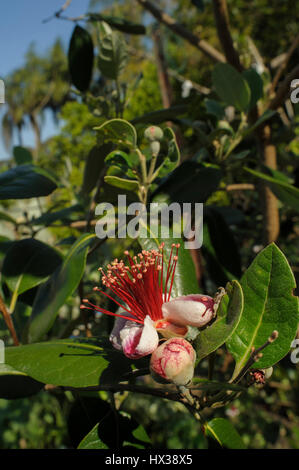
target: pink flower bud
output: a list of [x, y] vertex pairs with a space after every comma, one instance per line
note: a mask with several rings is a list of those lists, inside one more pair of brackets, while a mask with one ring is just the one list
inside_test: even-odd
[[198, 327], [202, 327], [209, 323], [215, 315], [214, 306], [215, 304], [214, 299], [206, 295], [198, 294], [192, 294], [190, 295], [178, 297], [168, 302], [165, 302], [162, 306], [163, 318], [177, 325], [188, 325]]
[[177, 337], [168, 340], [159, 346], [152, 354], [150, 364], [150, 369], [154, 379], [159, 382], [171, 382], [177, 385], [186, 385], [192, 380], [194, 373], [194, 366], [196, 358], [196, 354], [190, 343], [183, 338]]

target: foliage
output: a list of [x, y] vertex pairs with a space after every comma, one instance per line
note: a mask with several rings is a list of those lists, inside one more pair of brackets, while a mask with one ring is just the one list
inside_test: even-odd
[[[272, 95], [268, 92], [275, 73], [269, 65], [275, 48], [281, 54], [289, 41], [295, 19], [285, 6], [272, 7], [259, 0], [257, 12], [249, 2], [238, 0], [232, 9], [232, 35], [244, 69], [240, 71], [232, 62], [215, 64], [172, 31], [161, 29], [166, 66], [162, 72], [170, 75], [172, 105], [164, 110], [165, 86], [161, 84], [161, 60], [153, 52], [149, 29], [141, 12], [132, 14], [130, 1], [99, 11], [95, 1], [80, 25], [74, 26], [66, 57], [58, 41], [44, 59], [30, 49], [23, 67], [12, 74], [8, 81], [7, 110], [3, 123], [8, 143], [14, 125], [18, 129], [20, 140], [0, 175], [1, 223], [6, 230], [1, 234], [0, 339], [5, 339], [5, 364], [0, 364], [0, 428], [7, 427], [1, 436], [0, 447], [102, 449], [119, 447], [154, 448], [213, 448], [298, 447], [298, 376], [289, 354], [298, 329], [298, 300], [295, 295], [298, 260], [295, 244], [298, 231], [298, 167], [293, 155], [297, 155], [298, 107], [278, 113], [271, 106]], [[216, 318], [199, 328], [188, 324], [186, 335], [197, 355], [193, 381], [176, 387], [172, 384], [155, 384], [150, 374], [149, 354], [142, 358], [127, 357], [108, 340], [121, 303], [115, 303], [107, 281], [97, 290], [99, 266], [108, 266], [108, 275], [114, 272], [125, 251], [131, 268], [139, 251], [141, 261], [149, 252], [171, 264], [161, 271], [159, 290], [171, 286], [171, 299], [192, 294], [214, 299]], [[203, 232], [203, 247], [186, 248], [187, 233], [180, 231], [186, 221], [172, 217], [170, 236], [165, 236], [159, 223], [154, 232], [143, 212], [158, 203], [193, 207], [189, 231], [195, 227], [196, 203], [205, 203], [200, 226]], [[213, 47], [219, 47], [211, 2], [184, 2], [170, 2], [170, 14], [195, 33], [203, 34]], [[257, 190], [257, 184], [277, 197], [274, 210], [282, 226], [278, 237], [264, 239], [270, 224], [262, 205], [267, 205], [267, 194]], [[40, 139], [41, 115], [46, 107], [53, 110], [61, 123], [58, 135], [42, 143]], [[271, 148], [277, 148], [277, 169], [263, 163], [264, 132], [271, 128]], [[261, 31], [261, 20], [275, 11], [281, 15], [279, 22], [290, 25], [285, 39], [272, 32], [278, 21], [272, 18]], [[37, 135], [33, 151], [22, 146], [22, 127], [28, 119]], [[121, 209], [113, 210], [122, 194], [128, 203], [138, 203], [124, 223]], [[266, 65], [259, 69], [250, 38], [260, 47]], [[142, 298], [143, 305], [160, 297], [153, 284]], [[130, 238], [124, 229], [135, 224], [142, 231]], [[192, 79], [190, 95], [182, 95], [182, 83]], [[133, 286], [122, 298], [129, 305]], [[268, 379], [268, 369], [274, 366], [273, 378]], [[269, 430], [271, 417], [276, 425]]]

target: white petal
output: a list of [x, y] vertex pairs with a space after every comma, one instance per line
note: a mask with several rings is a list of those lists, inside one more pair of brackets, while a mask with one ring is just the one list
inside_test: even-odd
[[157, 348], [159, 341], [158, 334], [154, 326], [153, 322], [149, 316], [147, 316], [144, 321], [144, 325], [137, 324], [129, 321], [125, 326], [120, 333], [120, 336], [122, 348], [125, 355], [130, 358], [140, 358], [146, 355], [150, 354]]
[[204, 297], [211, 300], [211, 308], [209, 308], [200, 300], [204, 296], [199, 294], [193, 294], [191, 295], [178, 297], [172, 301], [164, 303], [162, 307], [163, 318], [178, 325], [188, 325], [197, 327], [201, 327], [208, 323], [213, 318], [214, 314], [212, 298], [205, 296]]
[[[109, 338], [114, 347], [119, 350], [122, 350], [122, 344], [121, 346], [122, 340], [120, 334], [122, 330], [127, 329], [131, 326], [133, 322], [130, 321], [121, 317], [116, 317], [114, 324], [114, 326], [112, 330]], [[128, 316], [127, 312], [121, 312], [121, 311], [118, 313], [127, 315]], [[135, 327], [138, 323], [134, 323]]]

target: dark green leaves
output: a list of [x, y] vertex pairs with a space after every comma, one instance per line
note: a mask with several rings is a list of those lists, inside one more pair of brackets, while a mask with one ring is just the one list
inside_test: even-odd
[[122, 36], [115, 32], [111, 30], [110, 26], [106, 22], [101, 22], [99, 26], [99, 42], [98, 67], [101, 72], [105, 77], [116, 80], [124, 68], [126, 64], [127, 60], [127, 56], [126, 45]]
[[81, 236], [73, 245], [63, 263], [59, 266], [46, 283], [40, 287], [34, 301], [32, 313], [28, 329], [28, 338], [30, 342], [35, 342], [42, 338], [45, 333], [50, 329], [54, 322], [59, 309], [67, 300], [77, 287], [80, 281], [84, 271], [86, 260], [88, 250], [91, 242], [95, 236], [94, 234], [87, 234]]
[[49, 246], [35, 239], [30, 239], [32, 238], [14, 242], [8, 251], [5, 257], [2, 270], [3, 279], [11, 290], [18, 295], [36, 286], [46, 279], [62, 262], [62, 257], [58, 252]]
[[72, 83], [77, 87], [79, 91], [84, 92], [88, 89], [91, 81], [92, 75], [94, 56], [92, 39], [88, 31], [76, 24], [71, 38], [68, 53], [68, 57], [69, 69]]
[[131, 370], [130, 366], [131, 362], [122, 354], [115, 350], [107, 340], [94, 338], [86, 339], [71, 339], [59, 340], [15, 347], [6, 348], [6, 364], [21, 372], [27, 374], [34, 379], [46, 384], [48, 383], [59, 386], [81, 387], [96, 386], [100, 384], [118, 382], [123, 374]]
[[242, 75], [232, 66], [226, 63], [218, 63], [215, 67], [212, 73], [212, 79], [213, 85], [218, 95], [227, 105], [231, 105], [235, 107], [240, 111], [246, 111], [249, 105], [251, 96], [249, 84]]
[[89, 21], [103, 21], [111, 26], [111, 27], [128, 34], [138, 35], [142, 35], [146, 33], [146, 28], [142, 24], [134, 23], [123, 18], [110, 16], [96, 13], [91, 13], [87, 15], [89, 17]]
[[223, 418], [215, 418], [210, 421], [204, 425], [205, 435], [214, 439], [221, 445], [219, 446], [232, 449], [244, 449], [246, 448], [240, 436], [234, 427], [231, 422]]
[[235, 240], [234, 235], [220, 211], [219, 208], [208, 206], [206, 206], [204, 213], [204, 234], [203, 253], [207, 263], [208, 270], [212, 278], [216, 285], [223, 285], [229, 280], [241, 277], [241, 263], [238, 246]]
[[106, 143], [99, 146], [94, 146], [88, 154], [84, 170], [82, 189], [83, 193], [89, 194], [93, 190], [96, 185], [101, 173], [105, 166], [105, 158], [111, 151], [113, 147], [111, 143]]
[[297, 330], [299, 317], [298, 310], [298, 299], [292, 295], [292, 291], [295, 287], [294, 277], [285, 257], [275, 244], [271, 244], [259, 253], [242, 277], [241, 281], [244, 297], [244, 311], [238, 327], [228, 341], [227, 345], [229, 350], [233, 355], [236, 361], [234, 376], [235, 378], [247, 362], [253, 347], [257, 348], [263, 345], [274, 330], [278, 331], [279, 335], [278, 339], [263, 351], [263, 357], [256, 363], [254, 367], [263, 368], [270, 367], [284, 357], [288, 352]]
[[264, 180], [279, 200], [291, 207], [297, 211], [299, 210], [299, 189], [292, 185], [282, 178], [279, 172], [266, 168], [265, 169], [268, 174], [247, 168], [244, 169], [260, 179]]
[[[128, 446], [143, 449], [150, 443], [149, 438], [143, 427], [133, 420], [119, 413], [115, 414], [111, 409], [105, 412], [105, 415], [102, 420], [96, 425], [93, 428], [80, 443], [78, 447], [80, 449], [101, 449], [114, 448], [115, 446], [114, 441], [117, 436], [113, 429], [117, 426], [118, 430], [118, 438], [122, 445], [124, 447]], [[117, 423], [115, 423], [115, 419], [117, 419]]]
[[226, 285], [226, 293], [222, 298], [219, 307], [218, 306], [216, 321], [199, 333], [195, 342], [195, 349], [197, 353], [197, 361], [199, 361], [217, 349], [228, 340], [228, 339], [233, 333], [237, 327], [243, 311], [243, 296], [240, 284], [236, 281], [231, 281], [233, 282]]
[[0, 174], [0, 199], [22, 199], [35, 197], [46, 196], [53, 192], [57, 186], [54, 177], [44, 170], [35, 166], [28, 164], [18, 166]]
[[263, 83], [262, 79], [258, 73], [253, 69], [249, 69], [245, 71], [244, 70], [243, 75], [247, 82], [250, 88], [250, 101], [248, 109], [252, 109], [254, 105], [258, 102], [258, 100], [262, 98], [263, 94]]
[[17, 165], [29, 164], [32, 163], [33, 159], [31, 152], [27, 149], [23, 147], [19, 146], [15, 146], [13, 149], [13, 154], [15, 161]]
[[43, 384], [29, 377], [24, 373], [16, 370], [12, 367], [8, 365], [4, 364], [0, 364], [0, 398], [9, 399], [14, 399], [27, 397], [39, 392], [43, 386]]
[[194, 162], [183, 162], [180, 166], [176, 168], [166, 180], [159, 187], [154, 194], [166, 194], [170, 200], [181, 203], [184, 202], [205, 202], [210, 195], [217, 189], [221, 178], [221, 173], [219, 169], [211, 167], [205, 167]]

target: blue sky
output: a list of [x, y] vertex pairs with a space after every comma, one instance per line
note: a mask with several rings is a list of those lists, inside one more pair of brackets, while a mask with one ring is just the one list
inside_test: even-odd
[[[68, 43], [75, 23], [54, 19], [46, 23], [42, 21], [58, 11], [63, 4], [65, 0], [2, 0], [0, 8], [1, 19], [0, 28], [0, 78], [5, 78], [5, 76], [23, 64], [24, 60], [24, 56], [27, 51], [30, 44], [35, 41], [36, 49], [40, 54], [47, 50], [54, 42], [57, 37], [61, 37], [67, 51]], [[65, 14], [72, 17], [81, 15], [88, 10], [89, 0], [72, 0], [71, 6], [67, 9]], [[44, 139], [57, 132], [57, 131], [49, 116], [43, 129], [42, 138]], [[24, 141], [24, 145], [33, 145], [33, 136], [29, 129], [23, 135]], [[0, 159], [7, 159], [9, 156], [3, 145], [1, 131], [0, 133]], [[0, 103], [0, 120], [2, 115], [4, 105]]]

